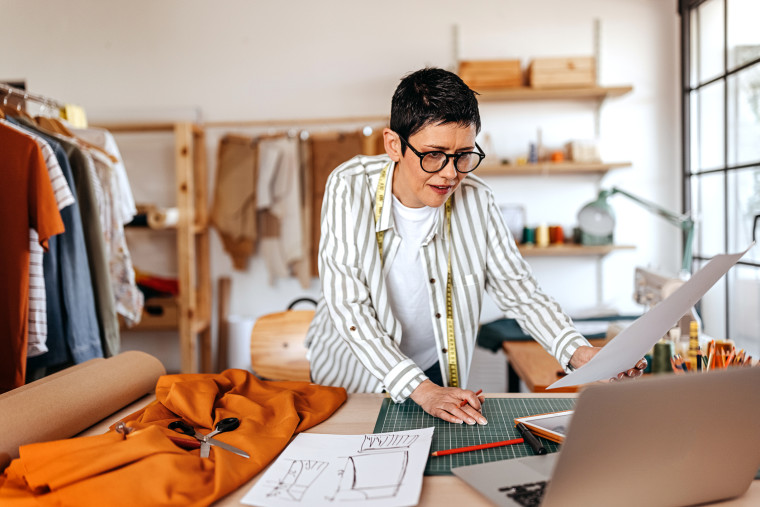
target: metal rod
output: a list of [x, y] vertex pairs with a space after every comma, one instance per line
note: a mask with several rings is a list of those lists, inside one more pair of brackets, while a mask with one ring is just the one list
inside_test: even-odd
[[2, 83], [0, 83], [0, 93], [4, 93], [10, 95], [14, 95], [22, 98], [25, 100], [30, 100], [59, 108], [64, 106], [59, 102], [44, 96], [27, 92], [27, 91]]

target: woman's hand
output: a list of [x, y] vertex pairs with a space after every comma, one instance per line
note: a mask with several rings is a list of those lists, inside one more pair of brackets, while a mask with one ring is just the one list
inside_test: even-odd
[[[570, 363], [574, 368], [578, 368], [582, 366], [592, 359], [601, 349], [600, 347], [596, 347], [580, 346], [575, 352], [571, 358]], [[643, 357], [634, 367], [618, 374], [614, 377], [609, 380], [614, 381], [638, 377], [642, 375], [647, 366], [647, 360]]]
[[452, 423], [459, 424], [465, 422], [470, 425], [478, 424], [485, 425], [487, 421], [481, 412], [481, 403], [485, 397], [477, 397], [473, 391], [450, 387], [441, 387], [426, 379], [412, 392], [411, 397], [424, 411], [433, 416]]

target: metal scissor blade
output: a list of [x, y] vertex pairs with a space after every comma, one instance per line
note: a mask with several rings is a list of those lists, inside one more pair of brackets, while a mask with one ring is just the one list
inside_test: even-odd
[[217, 446], [221, 448], [247, 458], [251, 457], [246, 453], [240, 449], [228, 444], [213, 438], [209, 438], [211, 439], [207, 439], [206, 443], [212, 445]]

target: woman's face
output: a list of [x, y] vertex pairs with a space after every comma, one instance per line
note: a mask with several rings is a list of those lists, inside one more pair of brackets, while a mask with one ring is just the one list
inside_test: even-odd
[[[436, 173], [424, 172], [420, 165], [420, 158], [408, 147], [401, 156], [401, 142], [397, 134], [386, 129], [386, 151], [396, 163], [392, 185], [392, 193], [404, 205], [411, 208], [417, 208], [425, 206], [436, 207], [442, 206], [466, 176], [455, 169], [453, 159], [449, 159], [444, 168]], [[475, 143], [476, 133], [475, 126], [464, 127], [457, 124], [428, 125], [406, 140], [417, 152], [441, 151], [449, 154], [476, 151]]]

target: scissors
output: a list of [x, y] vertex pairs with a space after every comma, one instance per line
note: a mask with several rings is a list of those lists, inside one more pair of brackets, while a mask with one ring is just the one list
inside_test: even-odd
[[213, 445], [247, 458], [251, 457], [240, 449], [210, 437], [219, 433], [233, 430], [240, 426], [240, 422], [238, 418], [224, 418], [215, 425], [215, 430], [206, 435], [197, 432], [190, 424], [183, 420], [174, 421], [169, 424], [169, 428], [180, 433], [193, 437], [200, 442], [200, 454], [203, 459], [209, 457], [210, 446]]

